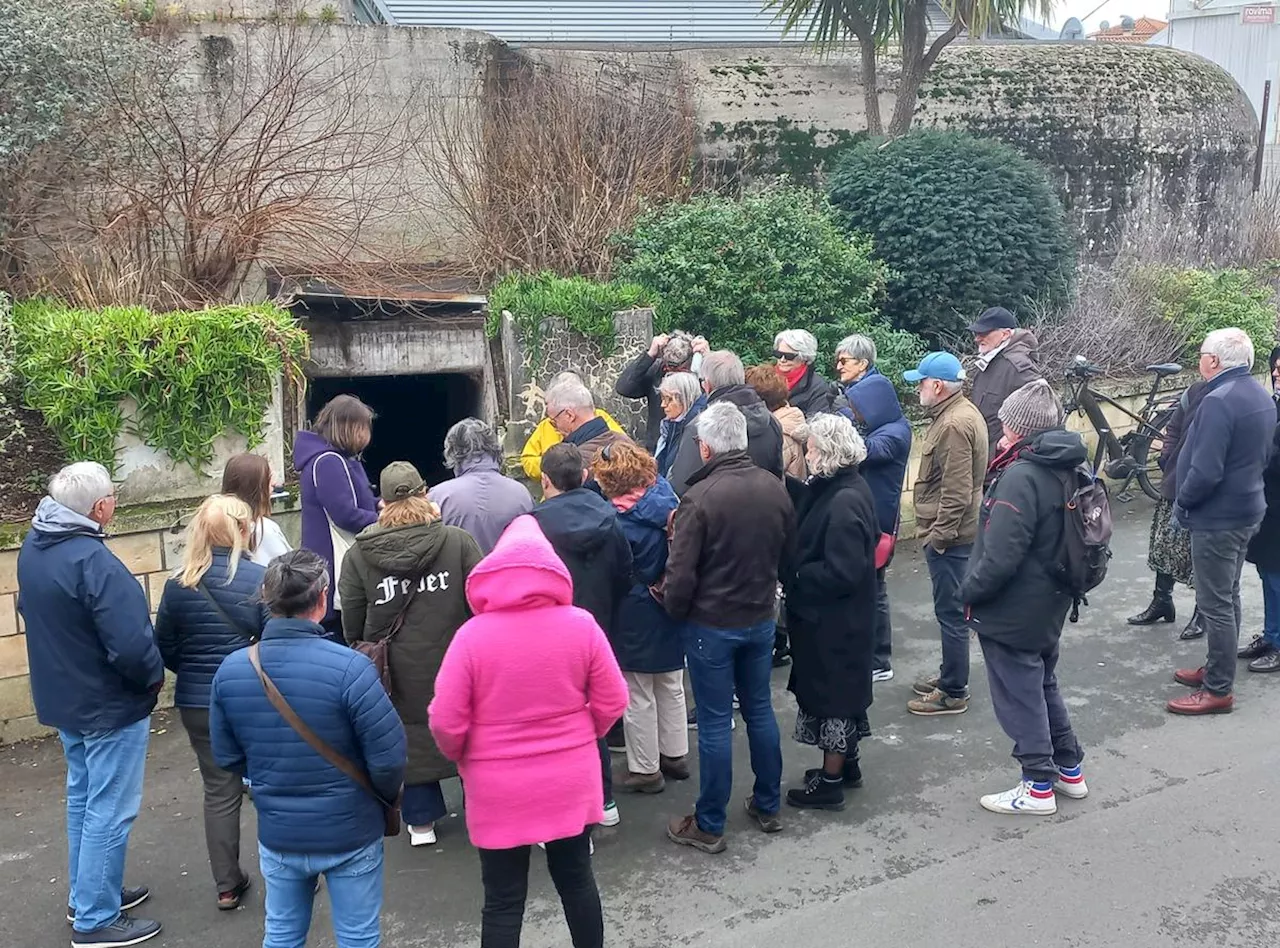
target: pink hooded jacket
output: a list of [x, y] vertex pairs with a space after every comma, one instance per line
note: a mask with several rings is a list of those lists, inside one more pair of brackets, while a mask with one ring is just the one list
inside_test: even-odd
[[602, 771], [597, 742], [623, 714], [629, 693], [606, 636], [589, 613], [572, 605], [572, 580], [532, 516], [522, 515], [511, 523], [488, 556], [472, 570], [465, 585], [474, 616], [457, 631], [440, 668], [428, 713], [431, 730], [442, 753], [457, 762], [465, 790], [466, 821], [473, 845], [482, 849], [504, 849], [578, 835], [603, 817]]

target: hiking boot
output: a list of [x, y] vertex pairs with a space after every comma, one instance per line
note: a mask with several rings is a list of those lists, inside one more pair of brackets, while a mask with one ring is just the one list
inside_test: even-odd
[[927, 696], [937, 689], [940, 681], [940, 675], [934, 674], [935, 675], [926, 676], [919, 678], [913, 683], [912, 688], [915, 694], [922, 696]]
[[222, 911], [231, 911], [237, 909], [240, 905], [244, 896], [251, 887], [251, 878], [246, 873], [242, 882], [231, 890], [224, 892], [219, 892], [217, 902], [217, 908]]
[[1280, 650], [1274, 650], [1251, 661], [1247, 667], [1250, 672], [1269, 673], [1280, 671]]
[[1198, 639], [1204, 636], [1205, 632], [1202, 621], [1202, 618], [1197, 607], [1193, 612], [1192, 616], [1182, 631], [1179, 636], [1179, 640], [1191, 640]]
[[1257, 635], [1246, 645], [1238, 649], [1237, 655], [1238, 659], [1252, 660], [1262, 657], [1276, 650], [1274, 646], [1262, 635]]
[[1173, 677], [1176, 682], [1189, 687], [1200, 688], [1203, 686], [1204, 676], [1204, 667], [1194, 669], [1180, 669], [1176, 670]]
[[843, 777], [830, 777], [820, 769], [815, 772], [811, 771], [806, 774], [805, 787], [789, 789], [786, 798], [789, 805], [799, 808], [818, 809], [832, 811], [842, 811], [845, 807], [844, 793], [842, 787]]
[[1213, 714], [1229, 713], [1233, 710], [1234, 700], [1232, 695], [1219, 696], [1201, 689], [1187, 696], [1167, 702], [1166, 708], [1171, 713], [1190, 716]]
[[952, 697], [936, 688], [927, 695], [910, 700], [907, 706], [910, 713], [922, 716], [956, 715], [967, 711], [968, 703], [968, 697]]
[[1083, 799], [1088, 796], [1088, 788], [1084, 779], [1081, 766], [1077, 765], [1073, 768], [1060, 768], [1058, 777], [1055, 781], [1053, 787], [1055, 793], [1076, 800]]
[[698, 827], [695, 816], [690, 816], [674, 818], [669, 824], [667, 830], [668, 837], [673, 843], [692, 847], [708, 854], [719, 854], [727, 848], [723, 836], [716, 836], [705, 832]]
[[649, 794], [661, 793], [665, 788], [665, 779], [661, 771], [653, 774], [639, 774], [630, 772], [622, 784], [624, 791]]
[[[144, 886], [126, 887], [121, 890], [121, 911], [127, 911], [145, 902], [149, 897], [149, 888]], [[66, 921], [73, 924], [75, 919], [74, 908], [69, 905], [67, 909]]]
[[691, 775], [689, 764], [686, 756], [676, 758], [660, 756], [660, 772], [668, 778], [681, 781], [689, 779]]
[[763, 833], [772, 834], [782, 831], [783, 825], [779, 814], [765, 814], [757, 808], [753, 795], [745, 800], [745, 809], [749, 817], [754, 819]]
[[1129, 625], [1136, 626], [1146, 626], [1153, 625], [1159, 622], [1170, 623], [1176, 621], [1176, 612], [1172, 596], [1167, 593], [1162, 594], [1158, 591], [1144, 611], [1138, 614], [1130, 617], [1126, 620]]
[[93, 932], [73, 932], [71, 942], [73, 948], [84, 946], [88, 948], [128, 948], [146, 941], [158, 935], [161, 930], [161, 924], [157, 921], [133, 918], [122, 911], [112, 923]]
[[1037, 783], [1024, 778], [1016, 787], [1002, 793], [985, 795], [980, 798], [980, 805], [989, 811], [1002, 814], [1029, 815], [1051, 815], [1057, 812], [1055, 796], [1052, 785], [1047, 782]]
[[[855, 759], [846, 759], [843, 769], [842, 787], [850, 789], [862, 788], [863, 782], [859, 761]], [[823, 768], [813, 768], [805, 771], [804, 778], [807, 784], [815, 775], [823, 774]]]

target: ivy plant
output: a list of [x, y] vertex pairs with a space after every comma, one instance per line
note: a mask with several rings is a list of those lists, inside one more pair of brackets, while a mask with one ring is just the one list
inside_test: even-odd
[[537, 352], [544, 319], [563, 318], [570, 329], [597, 340], [605, 353], [611, 352], [616, 344], [614, 313], [653, 305], [654, 295], [641, 286], [626, 282], [599, 282], [580, 276], [564, 277], [545, 271], [537, 274], [510, 274], [495, 285], [488, 295], [489, 316], [486, 328], [490, 336], [498, 335], [503, 311], [510, 312], [518, 332], [530, 351]]
[[97, 311], [69, 308], [55, 301], [35, 300], [14, 306], [16, 369], [28, 405], [41, 411], [69, 457], [99, 461], [115, 471], [117, 438], [127, 430], [174, 460], [199, 470], [211, 460], [214, 440], [229, 430], [246, 438], [251, 446], [261, 443], [264, 417], [280, 375], [297, 381], [308, 337], [288, 313], [273, 305], [226, 306], [195, 311], [155, 313], [141, 307], [110, 308]]

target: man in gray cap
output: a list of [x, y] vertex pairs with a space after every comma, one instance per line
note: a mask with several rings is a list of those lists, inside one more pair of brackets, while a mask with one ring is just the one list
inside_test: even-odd
[[1032, 380], [1043, 378], [1044, 374], [1038, 363], [1038, 342], [1034, 334], [1018, 327], [1017, 318], [1004, 307], [991, 307], [967, 328], [973, 333], [979, 354], [974, 364], [975, 372], [970, 398], [982, 414], [987, 424], [989, 439], [989, 456], [995, 459], [997, 443], [1001, 436], [1002, 428], [998, 413], [1005, 400], [1011, 393]]
[[1063, 558], [1065, 475], [1085, 462], [1088, 454], [1079, 434], [1064, 430], [1062, 406], [1049, 383], [1042, 379], [1027, 383], [1008, 396], [999, 412], [1004, 447], [992, 465], [993, 480], [982, 504], [977, 538], [960, 591], [984, 655], [993, 709], [1002, 728], [1014, 742], [1014, 756], [1022, 766], [1021, 781], [1011, 790], [981, 797], [981, 806], [994, 813], [1044, 816], [1056, 812], [1056, 794], [1079, 800], [1088, 794], [1081, 769], [1082, 752], [1056, 680], [1060, 636], [1073, 597], [1050, 575]]

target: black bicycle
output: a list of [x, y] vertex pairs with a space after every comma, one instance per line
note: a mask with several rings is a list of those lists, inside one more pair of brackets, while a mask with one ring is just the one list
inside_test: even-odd
[[[1160, 440], [1180, 397], [1178, 393], [1160, 393], [1161, 380], [1182, 372], [1181, 365], [1170, 363], [1147, 366], [1147, 371], [1153, 374], [1152, 387], [1141, 410], [1136, 414], [1112, 398], [1090, 388], [1090, 379], [1103, 374], [1102, 368], [1089, 362], [1082, 356], [1077, 356], [1066, 371], [1068, 390], [1064, 403], [1064, 412], [1079, 412], [1087, 417], [1099, 438], [1092, 465], [1095, 474], [1100, 470], [1110, 479], [1123, 482], [1115, 496], [1124, 503], [1131, 499], [1129, 486], [1135, 479], [1143, 492], [1153, 500], [1159, 500], [1161, 472], [1158, 463]], [[1105, 403], [1133, 422], [1133, 428], [1117, 437], [1103, 409]]]

